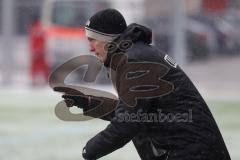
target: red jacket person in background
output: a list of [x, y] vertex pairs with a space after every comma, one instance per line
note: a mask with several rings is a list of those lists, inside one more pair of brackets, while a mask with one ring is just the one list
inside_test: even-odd
[[29, 29], [29, 41], [31, 57], [30, 60], [30, 71], [33, 85], [37, 85], [39, 83], [43, 83], [41, 82], [47, 83], [49, 72], [49, 66], [46, 60], [46, 45], [44, 32], [40, 21], [38, 16], [34, 16], [32, 22], [32, 23]]

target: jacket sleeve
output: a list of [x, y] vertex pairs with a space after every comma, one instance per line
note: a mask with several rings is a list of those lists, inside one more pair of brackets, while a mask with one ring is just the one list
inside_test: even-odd
[[137, 134], [139, 129], [138, 124], [139, 123], [127, 121], [123, 121], [123, 117], [120, 117], [127, 113], [123, 106], [124, 104], [120, 102], [117, 107], [117, 112], [116, 116], [112, 119], [110, 124], [108, 125], [106, 129], [105, 129], [99, 133], [94, 137], [88, 141], [84, 149], [83, 153], [83, 157], [86, 159], [97, 159], [110, 153], [122, 147], [126, 144]]

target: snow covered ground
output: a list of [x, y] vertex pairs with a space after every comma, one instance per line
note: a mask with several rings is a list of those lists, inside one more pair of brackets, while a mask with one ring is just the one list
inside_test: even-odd
[[[61, 95], [54, 93], [48, 88], [35, 89], [27, 88], [8, 88], [3, 88], [0, 92], [1, 101], [0, 102], [0, 160], [17, 160], [21, 159], [30, 160], [55, 160], [66, 159], [70, 160], [81, 159], [81, 153], [82, 149], [88, 140], [100, 131], [106, 127], [108, 123], [101, 120], [94, 120], [83, 122], [65, 122], [58, 119], [55, 115], [54, 110], [55, 106], [61, 99]], [[102, 159], [115, 159], [138, 159], [136, 152], [132, 144], [128, 144], [127, 146], [113, 154]]]

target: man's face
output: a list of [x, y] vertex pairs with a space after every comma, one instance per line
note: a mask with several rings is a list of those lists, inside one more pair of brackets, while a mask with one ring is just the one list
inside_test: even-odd
[[93, 52], [94, 52], [95, 55], [103, 62], [106, 60], [107, 56], [107, 49], [106, 51], [105, 47], [107, 44], [107, 42], [100, 41], [95, 39], [89, 38], [88, 39], [90, 47], [90, 51]]

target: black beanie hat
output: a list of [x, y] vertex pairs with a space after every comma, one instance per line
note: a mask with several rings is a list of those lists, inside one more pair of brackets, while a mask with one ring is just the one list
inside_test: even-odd
[[85, 27], [86, 35], [86, 36], [97, 40], [109, 42], [111, 41], [121, 34], [127, 27], [126, 22], [122, 14], [118, 11], [114, 9], [105, 9], [94, 14], [88, 21]]

